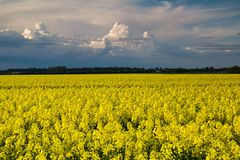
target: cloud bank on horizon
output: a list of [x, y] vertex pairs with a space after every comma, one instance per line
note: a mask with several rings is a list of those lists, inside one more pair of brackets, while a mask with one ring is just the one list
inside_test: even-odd
[[[10, 1], [0, 0], [0, 68], [33, 67], [45, 67], [59, 65], [65, 65], [71, 67], [120, 66], [141, 67], [198, 67], [213, 66], [218, 67], [240, 65], [240, 38], [239, 34], [240, 28], [240, 3], [237, 1], [226, 2], [221, 0], [202, 3], [188, 0], [171, 1], [151, 0], [147, 1], [139, 0], [134, 0], [130, 2], [126, 0], [115, 0], [117, 1], [104, 0], [101, 3], [96, 0], [88, 1], [83, 1], [71, 0], [60, 3], [56, 0], [49, 1], [29, 0], [14, 0]], [[33, 21], [37, 22], [32, 26]], [[38, 22], [39, 19], [44, 22]]]

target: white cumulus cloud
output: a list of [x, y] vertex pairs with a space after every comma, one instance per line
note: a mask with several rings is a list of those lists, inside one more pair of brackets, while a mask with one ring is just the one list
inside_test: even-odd
[[129, 36], [129, 32], [128, 28], [129, 29], [128, 25], [118, 23], [117, 21], [113, 26], [109, 33], [105, 36], [104, 35], [103, 39], [108, 38], [110, 40], [118, 40], [124, 38], [128, 38]]
[[31, 40], [44, 38], [48, 37], [52, 37], [57, 36], [52, 33], [48, 32], [47, 27], [43, 22], [36, 22], [34, 25], [34, 29], [32, 29], [26, 28], [22, 34], [23, 35], [25, 39], [27, 39]]
[[26, 28], [22, 34], [25, 39], [30, 39], [28, 40], [36, 39], [37, 35], [37, 34], [34, 30]]
[[99, 38], [96, 40], [91, 40], [89, 46], [90, 47], [96, 49], [112, 48], [111, 47], [112, 45], [116, 47], [116, 46], [121, 47], [127, 46], [126, 45], [126, 40], [124, 42], [123, 39], [126, 39], [129, 37], [129, 33], [128, 29], [129, 29], [128, 25], [123, 24], [116, 22], [111, 29], [108, 34], [102, 37], [103, 38]]
[[[132, 54], [130, 55], [141, 56], [147, 54], [145, 53], [150, 53], [158, 50], [160, 44], [158, 39], [152, 34], [148, 31], [144, 32], [142, 37], [130, 37], [129, 34], [129, 28], [127, 24], [123, 24], [116, 22], [111, 29], [108, 34], [96, 40], [90, 40], [89, 44], [86, 46], [88, 47], [99, 50], [99, 53], [101, 53], [103, 48], [104, 49], [108, 49], [107, 50], [111, 55], [112, 56], [122, 56]], [[79, 46], [83, 46], [85, 45], [81, 45]]]
[[150, 36], [149, 32], [147, 31], [146, 30], [143, 34], [143, 38], [149, 38]]
[[89, 45], [91, 47], [95, 49], [99, 49], [110, 48], [111, 46], [111, 42], [106, 38], [104, 39], [92, 40]]
[[34, 25], [36, 30], [38, 31], [47, 32], [47, 26], [42, 22], [36, 22], [35, 25]]
[[67, 39], [64, 37], [56, 33], [49, 32], [46, 25], [42, 22], [37, 22], [34, 24], [34, 28], [27, 28], [22, 32], [22, 36], [26, 39], [30, 40], [46, 42], [51, 42], [56, 43], [65, 44], [67, 43]]

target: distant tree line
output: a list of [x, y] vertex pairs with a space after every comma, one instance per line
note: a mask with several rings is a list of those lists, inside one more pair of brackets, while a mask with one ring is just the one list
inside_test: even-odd
[[223, 73], [221, 74], [232, 73], [240, 73], [240, 67], [238, 66], [229, 67], [221, 68], [208, 67], [202, 68], [189, 68], [191, 69], [183, 68], [158, 68], [160, 67], [152, 68], [141, 68], [121, 67], [102, 67], [82, 68], [68, 68], [64, 66], [54, 66], [56, 67], [42, 68], [34, 68], [20, 69], [22, 68], [14, 69], [10, 69], [2, 70], [1, 69], [0, 74], [4, 75], [15, 74], [97, 74], [118, 73], [154, 73], [175, 74], [204, 74], [204, 73], [212, 74]]

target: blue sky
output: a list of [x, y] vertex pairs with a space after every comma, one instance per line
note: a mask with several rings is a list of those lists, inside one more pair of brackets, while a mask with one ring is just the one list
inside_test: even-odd
[[4, 0], [0, 0], [0, 69], [13, 68], [19, 67], [23, 68], [30, 67], [45, 67], [59, 65], [63, 65], [71, 67], [119, 66], [142, 67], [204, 67], [209, 66], [220, 67], [240, 65], [240, 0], [171, 0], [167, 1], [157, 0], [87, 0]]

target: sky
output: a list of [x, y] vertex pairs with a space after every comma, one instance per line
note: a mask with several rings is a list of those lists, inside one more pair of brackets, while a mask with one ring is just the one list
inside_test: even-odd
[[112, 66], [123, 67], [183, 67], [187, 68], [204, 67], [227, 67], [236, 65], [240, 65], [240, 0], [171, 0], [167, 1], [157, 0], [59, 0], [0, 0], [0, 69], [60, 66], [75, 67], [108, 67]]

